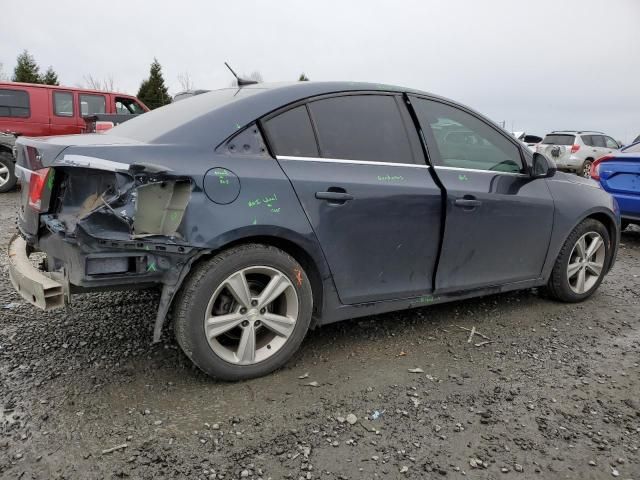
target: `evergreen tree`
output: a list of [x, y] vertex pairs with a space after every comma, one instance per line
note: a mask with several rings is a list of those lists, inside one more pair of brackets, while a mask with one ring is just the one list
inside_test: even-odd
[[309, 79], [304, 72], [300, 74], [298, 81], [309, 81]]
[[165, 85], [160, 65], [155, 57], [151, 65], [149, 78], [142, 81], [137, 97], [148, 106], [151, 110], [171, 103], [171, 98]]
[[57, 74], [53, 69], [51, 65], [49, 67], [45, 73], [41, 78], [41, 83], [45, 84], [46, 85], [56, 85], [54, 86], [60, 85], [59, 80]]
[[17, 82], [36, 83], [42, 83], [39, 71], [39, 68], [33, 56], [25, 49], [17, 58], [17, 63], [14, 70], [13, 81]]

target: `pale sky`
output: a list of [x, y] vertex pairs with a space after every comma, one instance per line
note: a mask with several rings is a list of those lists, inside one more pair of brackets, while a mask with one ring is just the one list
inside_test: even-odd
[[80, 85], [87, 74], [99, 79], [111, 77], [120, 91], [135, 94], [154, 56], [160, 61], [171, 94], [180, 91], [179, 75], [188, 72], [196, 88], [214, 89], [228, 86], [232, 78], [222, 63], [227, 60], [237, 72], [259, 71], [265, 81], [296, 80], [303, 71], [313, 80], [371, 81], [416, 88], [458, 100], [512, 129], [543, 135], [554, 129], [599, 129], [627, 143], [640, 133], [640, 0], [436, 0], [410, 1], [344, 0], [136, 1], [2, 0], [2, 26], [0, 30], [0, 59], [6, 75], [12, 73], [18, 53], [27, 48], [44, 71], [51, 64], [64, 85]]

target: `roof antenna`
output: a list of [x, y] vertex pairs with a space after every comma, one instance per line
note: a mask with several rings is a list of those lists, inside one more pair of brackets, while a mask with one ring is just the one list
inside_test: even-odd
[[237, 80], [237, 84], [239, 88], [240, 87], [253, 84], [259, 83], [255, 80], [243, 79], [238, 76], [235, 72], [229, 65], [227, 62], [224, 62], [225, 65], [231, 72]]

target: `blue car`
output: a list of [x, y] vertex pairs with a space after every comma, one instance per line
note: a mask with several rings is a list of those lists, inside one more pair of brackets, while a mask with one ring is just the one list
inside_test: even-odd
[[613, 195], [617, 201], [620, 209], [623, 230], [630, 224], [640, 225], [640, 142], [637, 142], [614, 154], [604, 156], [594, 162], [591, 171], [591, 177], [595, 180], [599, 181], [604, 190]]

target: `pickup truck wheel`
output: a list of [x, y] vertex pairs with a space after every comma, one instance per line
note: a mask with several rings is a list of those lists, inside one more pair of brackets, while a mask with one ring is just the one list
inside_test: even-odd
[[591, 296], [599, 286], [609, 266], [611, 253], [609, 232], [606, 227], [599, 221], [592, 219], [587, 219], [578, 225], [570, 234], [562, 248], [554, 266], [548, 285], [549, 292], [553, 298], [567, 302], [579, 302]]
[[15, 165], [13, 160], [13, 156], [9, 153], [5, 152], [0, 152], [0, 193], [4, 193], [9, 191], [13, 189], [16, 185], [17, 179], [15, 175]]
[[305, 271], [292, 257], [275, 247], [257, 244], [249, 244], [230, 249], [197, 266], [190, 274], [177, 299], [174, 329], [177, 340], [186, 355], [201, 369], [210, 376], [224, 380], [239, 380], [262, 376], [279, 368], [296, 352], [305, 336], [311, 320], [313, 300], [310, 284]]

